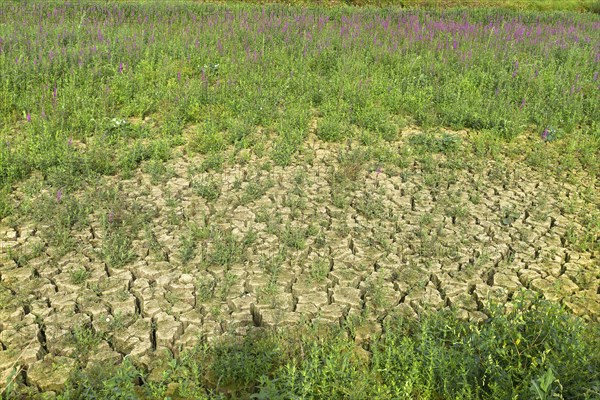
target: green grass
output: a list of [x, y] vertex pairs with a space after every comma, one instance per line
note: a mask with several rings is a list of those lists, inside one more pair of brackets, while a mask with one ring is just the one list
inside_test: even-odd
[[[290, 165], [306, 140], [311, 120], [317, 120], [316, 136], [325, 141], [342, 141], [353, 137], [365, 144], [395, 140], [399, 128], [409, 123], [422, 126], [487, 131], [498, 137], [511, 139], [524, 132], [553, 128], [562, 136], [592, 135], [597, 140], [588, 152], [597, 153], [599, 109], [594, 43], [598, 42], [597, 17], [592, 14], [523, 12], [487, 9], [438, 11], [344, 8], [229, 5], [178, 3], [126, 3], [119, 6], [129, 17], [108, 14], [84, 4], [69, 6], [44, 3], [34, 10], [25, 4], [6, 8], [1, 18], [0, 36], [6, 38], [0, 58], [5, 83], [0, 87], [0, 196], [0, 216], [11, 213], [7, 187], [38, 171], [58, 189], [65, 186], [74, 187], [103, 174], [129, 176], [140, 164], [157, 185], [171, 174], [160, 163], [172, 157], [171, 147], [185, 145], [186, 151], [207, 155], [199, 170], [221, 170], [226, 160], [222, 153], [231, 146], [269, 155], [276, 166]], [[57, 16], [35, 25], [32, 18], [56, 10]], [[146, 29], [145, 19], [154, 26], [154, 35]], [[468, 30], [455, 24], [466, 20]], [[42, 37], [35, 33], [40, 29], [47, 33]]]

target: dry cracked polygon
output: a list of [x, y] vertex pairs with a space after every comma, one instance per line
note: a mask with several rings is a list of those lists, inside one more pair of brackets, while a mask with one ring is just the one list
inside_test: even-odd
[[[578, 315], [598, 318], [598, 262], [589, 251], [576, 250], [567, 240], [568, 235], [582, 235], [585, 228], [574, 214], [565, 209], [583, 210], [587, 204], [577, 192], [581, 188], [536, 175], [533, 170], [503, 162], [481, 164], [485, 170], [473, 176], [452, 170], [435, 177], [434, 168], [445, 168], [440, 159], [420, 161], [398, 175], [364, 170], [346, 191], [346, 208], [330, 205], [333, 192], [327, 169], [339, 169], [335, 146], [315, 142], [311, 151], [313, 164], [302, 184], [295, 181], [301, 167], [273, 168], [270, 172], [258, 171], [259, 160], [254, 157], [248, 165], [227, 167], [222, 172], [186, 173], [190, 164], [204, 158], [176, 159], [168, 168], [178, 172], [160, 185], [153, 185], [148, 174], [140, 173], [122, 184], [126, 208], [136, 204], [154, 216], [149, 228], [161, 249], [152, 248], [144, 234], [133, 238], [131, 246], [137, 259], [121, 268], [108, 267], [97, 257], [105, 239], [100, 212], [90, 215], [90, 229], [72, 234], [82, 243], [79, 249], [58, 258], [59, 252], [42, 241], [43, 227], [24, 222], [18, 230], [1, 226], [0, 281], [18, 301], [7, 302], [0, 311], [0, 327], [5, 348], [20, 346], [29, 337], [37, 339], [28, 359], [31, 363], [44, 356], [40, 326], [30, 323], [33, 317], [44, 320], [43, 331], [51, 353], [61, 354], [58, 344], [71, 352], [72, 315], [85, 315], [79, 323], [92, 324], [94, 330], [114, 335], [117, 353], [105, 341], [100, 346], [112, 362], [128, 352], [147, 363], [154, 347], [175, 351], [195, 343], [199, 336], [212, 340], [226, 333], [244, 334], [255, 325], [276, 326], [315, 318], [333, 324], [369, 309], [378, 311], [366, 318], [401, 315], [413, 318], [424, 308], [454, 307], [465, 319], [485, 319], [482, 311], [491, 300], [509, 308], [522, 288], [530, 288], [553, 301], [561, 302]], [[252, 228], [257, 235], [243, 262], [206, 265], [206, 258], [214, 249], [213, 238], [198, 243], [196, 256], [185, 264], [180, 254], [182, 231], [179, 223], [185, 220], [231, 233], [240, 241]], [[266, 270], [261, 260], [272, 258], [285, 243], [284, 228], [305, 232], [312, 223], [320, 234], [306, 237], [296, 246], [290, 245], [276, 275]], [[207, 201], [191, 188], [190, 181], [213, 178], [223, 182], [218, 202]], [[9, 248], [25, 258], [35, 257], [22, 266], [6, 255]], [[154, 323], [132, 334], [143, 321]], [[451, 208], [457, 203], [465, 206], [460, 210]], [[11, 328], [21, 321], [18, 331]], [[60, 326], [51, 321], [66, 321]]]
[[46, 355], [43, 360], [37, 362], [28, 368], [27, 375], [27, 383], [32, 386], [38, 388], [43, 392], [57, 392], [63, 389], [71, 373], [76, 368], [76, 363], [74, 359], [67, 357]]
[[273, 328], [276, 327], [287, 327], [297, 325], [301, 319], [301, 315], [295, 312], [292, 312], [288, 310], [277, 308], [272, 309], [265, 309], [256, 314], [253, 314], [254, 318], [253, 319], [256, 326], [269, 327]]
[[430, 308], [433, 309], [442, 309], [445, 305], [445, 301], [433, 282], [429, 281], [423, 289], [415, 288], [409, 292], [405, 298], [405, 301], [417, 310], [421, 310]]
[[313, 319], [314, 323], [315, 322], [330, 324], [341, 324], [349, 310], [349, 308], [340, 304], [334, 303], [320, 307], [316, 315]]
[[190, 324], [185, 327], [183, 335], [177, 340], [176, 345], [173, 350], [176, 355], [180, 353], [181, 351], [186, 349], [190, 349], [197, 345], [202, 339], [203, 331], [200, 324], [198, 325]]
[[316, 276], [309, 271], [305, 271], [304, 273], [299, 274], [293, 283], [292, 288], [292, 292], [297, 296], [303, 293], [312, 292], [327, 291], [328, 288], [333, 286], [333, 284], [325, 275], [320, 273]]
[[75, 329], [90, 325], [91, 320], [88, 315], [80, 313], [55, 313], [44, 320], [44, 328], [45, 344], [49, 352], [56, 355], [67, 356], [71, 356], [75, 350], [72, 333]]
[[97, 365], [99, 364], [104, 365], [115, 365], [119, 363], [124, 357], [118, 352], [112, 349], [110, 345], [104, 340], [101, 340], [87, 355], [88, 366]]
[[112, 331], [110, 335], [113, 346], [116, 351], [124, 355], [128, 355], [139, 358], [149, 354], [152, 350], [151, 332], [152, 322], [149, 318], [138, 318], [134, 323], [126, 327], [120, 327]]

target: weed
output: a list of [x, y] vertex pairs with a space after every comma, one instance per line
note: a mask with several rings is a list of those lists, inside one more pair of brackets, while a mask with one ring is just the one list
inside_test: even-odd
[[320, 123], [318, 128], [316, 132], [317, 137], [322, 140], [329, 142], [334, 142], [342, 140], [348, 136], [349, 128], [348, 124], [344, 122], [341, 118], [333, 116], [331, 117], [327, 117]]
[[352, 204], [355, 209], [362, 215], [369, 219], [385, 219], [387, 215], [387, 210], [382, 200], [378, 195], [366, 192], [363, 197], [357, 198]]
[[74, 284], [80, 284], [86, 281], [90, 274], [85, 268], [80, 268], [75, 270], [71, 271], [70, 275], [71, 281]]
[[144, 168], [144, 172], [150, 174], [151, 182], [156, 185], [165, 181], [169, 178], [171, 174], [168, 174], [168, 171], [163, 161], [158, 159], [153, 159], [146, 164]]
[[270, 179], [261, 179], [257, 178], [249, 182], [245, 188], [240, 200], [242, 204], [247, 204], [260, 198], [265, 195], [269, 188], [274, 187], [274, 182]]
[[182, 261], [184, 264], [188, 262], [194, 258], [196, 250], [197, 243], [192, 234], [188, 236], [182, 236], [180, 240], [180, 254]]
[[218, 153], [211, 153], [206, 157], [199, 167], [199, 171], [202, 172], [215, 171], [220, 172], [222, 171], [225, 160], [222, 154]]
[[500, 221], [502, 225], [510, 225], [514, 222], [519, 218], [520, 214], [515, 208], [514, 206], [505, 206], [501, 211], [501, 217]]
[[212, 264], [227, 266], [229, 266], [242, 260], [244, 256], [245, 247], [237, 240], [231, 231], [215, 231], [212, 235], [212, 250], [209, 255], [208, 261]]
[[257, 294], [257, 299], [259, 302], [272, 305], [275, 309], [277, 307], [276, 302], [277, 295], [280, 293], [280, 289], [277, 283], [276, 276], [277, 275], [273, 275], [266, 285], [258, 289]]
[[319, 282], [323, 282], [327, 277], [330, 271], [330, 261], [324, 258], [320, 258], [310, 264], [309, 275], [314, 281]]
[[135, 254], [131, 248], [131, 240], [125, 232], [121, 230], [118, 230], [111, 233], [103, 242], [102, 247], [99, 253], [108, 266], [116, 268], [121, 267], [134, 260]]
[[284, 228], [281, 233], [280, 239], [282, 243], [289, 247], [295, 250], [301, 250], [305, 248], [306, 244], [307, 231], [305, 228], [295, 227], [288, 224]]
[[446, 154], [454, 152], [458, 150], [461, 144], [461, 140], [458, 137], [448, 133], [443, 133], [442, 135], [438, 135], [431, 133], [419, 133], [411, 136], [409, 139], [410, 144], [421, 151], [426, 152], [442, 153]]
[[199, 302], [205, 302], [213, 298], [214, 292], [217, 285], [217, 280], [207, 273], [203, 276], [199, 277], [196, 283], [196, 294]]
[[209, 201], [214, 201], [220, 197], [221, 193], [222, 182], [219, 182], [215, 179], [210, 178], [204, 181], [193, 181], [192, 186], [195, 192], [204, 198]]

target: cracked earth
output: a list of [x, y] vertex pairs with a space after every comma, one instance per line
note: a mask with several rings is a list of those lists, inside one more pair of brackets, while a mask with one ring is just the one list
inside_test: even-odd
[[[26, 185], [35, 186], [35, 177], [14, 192], [15, 201], [67, 207], [71, 195], [84, 205], [99, 197], [110, 206], [84, 208], [82, 223], [74, 224], [68, 235], [75, 243], [61, 248], [54, 220], [28, 216], [15, 227], [1, 221], [0, 282], [0, 372], [19, 364], [26, 372], [27, 383], [43, 390], [59, 390], [77, 362], [117, 362], [125, 356], [151, 370], [154, 356], [167, 350], [170, 354], [225, 335], [241, 335], [258, 327], [281, 327], [310, 322], [342, 323], [353, 317], [362, 318], [369, 332], [357, 332], [357, 341], [382, 329], [383, 320], [397, 316], [416, 317], [425, 310], [452, 307], [464, 319], [483, 321], [490, 302], [509, 308], [527, 293], [538, 293], [588, 320], [600, 320], [600, 262], [596, 251], [577, 245], [577, 238], [589, 236], [584, 218], [598, 212], [598, 181], [575, 184], [507, 159], [479, 160], [456, 169], [451, 156], [439, 154], [412, 159], [392, 171], [371, 161], [358, 162], [359, 149], [310, 140], [291, 167], [277, 167], [251, 153], [218, 171], [203, 169], [208, 156], [183, 154], [167, 162], [164, 172], [156, 178], [142, 168], [129, 177], [104, 177], [91, 190], [65, 194], [61, 200], [45, 190], [27, 195]], [[93, 332], [98, 338], [85, 354], [81, 354], [81, 332]], [[398, 151], [408, 148], [407, 141], [397, 142]]]

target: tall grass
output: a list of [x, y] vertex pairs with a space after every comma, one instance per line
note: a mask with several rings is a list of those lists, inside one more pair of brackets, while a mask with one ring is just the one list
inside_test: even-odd
[[[543, 130], [548, 125], [570, 134], [577, 131], [598, 135], [599, 107], [600, 19], [592, 14], [547, 13], [541, 14], [493, 10], [427, 11], [358, 10], [292, 7], [194, 4], [64, 4], [27, 2], [0, 5], [0, 68], [3, 74], [0, 89], [0, 183], [5, 186], [28, 175], [33, 170], [40, 170], [47, 176], [64, 169], [72, 176], [123, 171], [176, 143], [183, 143], [183, 128], [194, 124], [193, 147], [211, 153], [229, 145], [250, 146], [257, 141], [252, 135], [258, 125], [273, 134], [284, 163], [306, 137], [311, 116], [322, 115], [324, 124], [356, 127], [383, 135], [410, 121], [422, 125], [489, 130], [508, 139], [527, 129]], [[151, 115], [158, 123], [153, 130], [120, 123], [130, 117], [144, 118]], [[338, 140], [352, 134], [352, 128], [331, 137]]]

